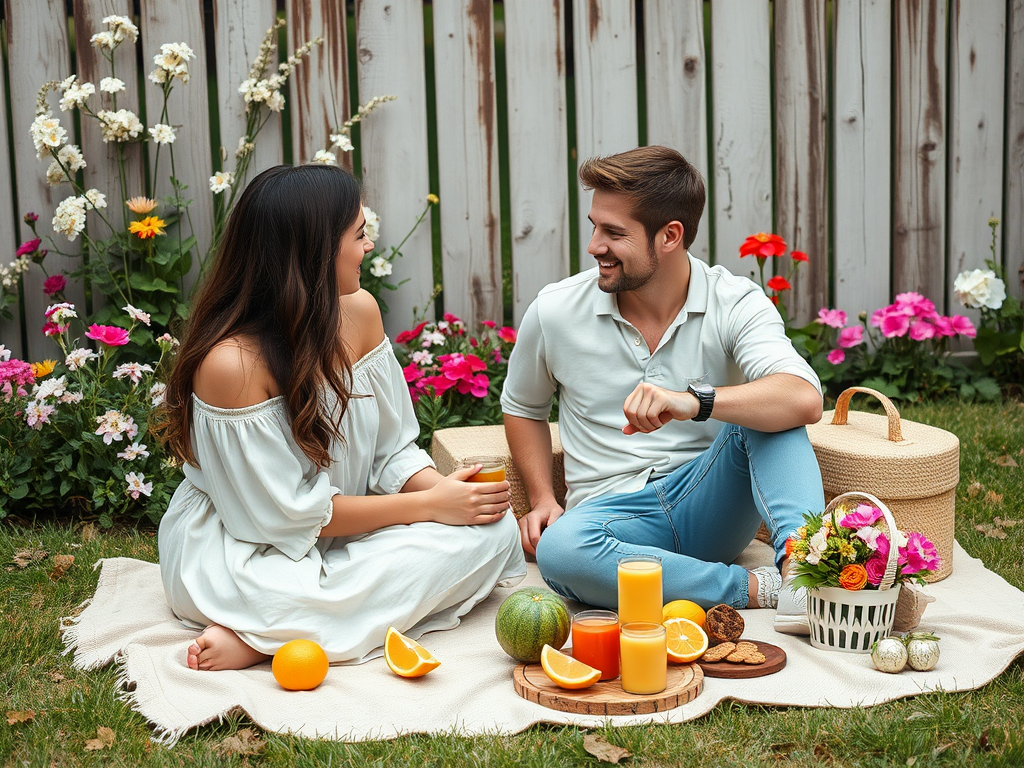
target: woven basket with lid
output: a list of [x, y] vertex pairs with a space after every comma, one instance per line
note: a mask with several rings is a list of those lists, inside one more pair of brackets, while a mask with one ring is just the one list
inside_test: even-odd
[[[897, 408], [884, 394], [868, 388], [850, 387], [839, 396], [835, 410], [824, 413], [819, 423], [806, 427], [821, 470], [826, 501], [849, 491], [862, 490], [872, 493], [888, 504], [901, 531], [919, 531], [934, 543], [941, 558], [940, 569], [928, 577], [928, 581], [938, 581], [951, 574], [954, 537], [955, 492], [959, 477], [959, 440], [955, 435], [935, 427], [901, 419]], [[871, 394], [883, 404], [885, 415], [849, 410], [851, 398], [857, 393]]]

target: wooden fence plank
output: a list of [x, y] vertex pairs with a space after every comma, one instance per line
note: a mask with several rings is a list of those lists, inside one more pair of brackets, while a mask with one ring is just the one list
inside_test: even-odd
[[[0, 160], [0, 194], [9, 195], [7, 205], [0, 210], [0, 250], [0, 265], [8, 267], [14, 256], [8, 257], [8, 253], [13, 254], [20, 243], [19, 228], [20, 215], [15, 214], [12, 199], [14, 190], [13, 179], [13, 157], [8, 156]], [[9, 321], [0, 316], [0, 342], [16, 357], [21, 358], [24, 354], [21, 339], [21, 310], [20, 303], [16, 302], [7, 309], [13, 315]], [[0, 146], [7, 147], [9, 134], [16, 126], [8, 127], [6, 108], [0, 111]], [[7, 83], [0, 70], [0, 106], [7, 105]]]
[[834, 238], [834, 306], [847, 312], [852, 322], [860, 311], [872, 312], [890, 302], [890, 233], [887, 225], [891, 215], [891, 128], [891, 19], [890, 0], [838, 0], [835, 12], [833, 152]]
[[[647, 145], [659, 144], [676, 148], [701, 172], [707, 185], [709, 164], [707, 120], [706, 57], [705, 50], [703, 0], [644, 0], [644, 22], [647, 135]], [[691, 254], [707, 262], [710, 257], [709, 205], [706, 204], [698, 226], [697, 235], [689, 250]]]
[[[802, 325], [810, 321], [829, 298], [828, 231], [828, 187], [826, 25], [825, 5], [818, 0], [776, 0], [774, 17], [776, 161], [776, 232], [784, 238], [791, 248], [807, 252], [810, 260], [797, 271], [787, 306], [790, 317]], [[789, 272], [788, 260], [781, 262], [782, 271]]]
[[[636, 24], [634, 4], [620, 0], [575, 0], [573, 18], [574, 73], [576, 116], [577, 163], [597, 155], [610, 155], [635, 148], [638, 144], [638, 109], [636, 55]], [[592, 235], [592, 227], [588, 219], [592, 197], [592, 192], [581, 190], [578, 198], [580, 270], [591, 269], [595, 264], [586, 251]]]
[[1024, 296], [1024, 0], [1013, 0], [1010, 10], [1009, 60], [1008, 72], [1006, 136], [1005, 205], [1001, 232], [1005, 257], [1004, 261], [1008, 293], [1020, 297]]
[[[564, 0], [521, 0], [505, 5], [506, 45], [506, 65], [508, 88], [508, 118], [513, 280], [513, 316], [516, 326], [541, 288], [569, 275], [569, 227], [568, 190], [565, 178], [552, 170], [567, 168], [564, 26]], [[552, 16], [546, 24], [532, 23], [546, 15]]]
[[475, 327], [476, 322], [489, 319], [499, 322], [503, 318], [497, 135], [492, 0], [439, 0], [433, 4], [436, 99], [438, 120], [438, 148], [445, 308]]
[[[290, 0], [287, 7], [288, 37], [292, 51], [312, 39], [323, 36], [324, 44], [314, 48], [309, 58], [302, 62], [290, 79], [291, 101], [290, 105], [293, 159], [294, 164], [309, 162], [317, 150], [328, 148], [330, 133], [340, 127], [350, 116], [347, 53], [345, 0]], [[350, 168], [352, 155], [346, 153], [338, 158], [341, 165]]]
[[[190, 0], [172, 5], [154, 0], [143, 0], [141, 8], [141, 34], [144, 65], [149, 69], [162, 44], [184, 42], [194, 51], [196, 57], [188, 62], [189, 80], [186, 84], [176, 79], [167, 104], [168, 118], [172, 124], [180, 125], [174, 144], [174, 176], [187, 187], [182, 196], [193, 201], [188, 209], [188, 217], [181, 230], [182, 238], [194, 233], [199, 244], [192, 267], [184, 282], [186, 298], [199, 274], [201, 259], [205, 257], [213, 235], [213, 201], [208, 182], [213, 170], [211, 152], [206, 60], [202, 0]], [[170, 154], [164, 146], [160, 153], [160, 163], [153, 181], [158, 198], [172, 194]], [[161, 113], [163, 102], [162, 89], [149, 82], [145, 93], [148, 120], [152, 124]], [[155, 145], [149, 151], [150, 173], [154, 173]]]
[[944, 259], [940, 258], [945, 252], [946, 154], [946, 4], [944, 0], [895, 0], [894, 5], [894, 71], [895, 95], [893, 258], [894, 292], [917, 291], [941, 305], [945, 290]]
[[[382, 249], [398, 245], [422, 211], [429, 188], [423, 11], [419, 4], [393, 4], [386, 0], [356, 0], [358, 83], [360, 100], [364, 103], [374, 96], [394, 94], [398, 98], [379, 109], [360, 127], [362, 170], [367, 203], [382, 218], [378, 244]], [[392, 336], [410, 327], [415, 308], [425, 308], [433, 287], [431, 220], [429, 215], [402, 247], [403, 257], [394, 261], [392, 282], [409, 281], [384, 297], [390, 310], [384, 317], [386, 331]]]
[[772, 229], [772, 198], [769, 15], [769, 0], [712, 0], [712, 48], [713, 180], [713, 219], [715, 228], [714, 261], [738, 275], [750, 275], [756, 266], [749, 257], [741, 261], [738, 249], [748, 235]]
[[[62, 0], [8, 0], [6, 14], [10, 71], [10, 91], [15, 171], [18, 187], [18, 201], [21, 213], [32, 211], [39, 215], [38, 230], [42, 233], [52, 232], [50, 223], [57, 204], [69, 195], [69, 186], [49, 187], [45, 182], [45, 173], [50, 161], [38, 159], [28, 129], [35, 116], [36, 94], [40, 86], [48, 80], [63, 80], [71, 73], [65, 7]], [[58, 350], [54, 342], [39, 333], [48, 299], [41, 290], [44, 277], [38, 267], [33, 266], [24, 278], [24, 315], [27, 331], [29, 359], [35, 361], [54, 356]], [[53, 234], [55, 247], [73, 256], [63, 257], [51, 251], [45, 262], [50, 273], [72, 271], [80, 266], [79, 251], [80, 239], [70, 243], [62, 234]], [[68, 114], [56, 108], [59, 97], [50, 92], [50, 103], [54, 116], [59, 118], [68, 135], [66, 141], [74, 142], [74, 126]], [[85, 306], [85, 293], [81, 283], [69, 282], [64, 296], [82, 310]], [[21, 225], [22, 241], [30, 236], [28, 227]]]
[[[248, 78], [249, 70], [257, 56], [264, 36], [276, 20], [276, 0], [217, 0], [213, 5], [213, 22], [217, 56], [217, 78], [221, 157], [214, 159], [214, 165], [230, 171], [235, 167], [239, 140], [245, 134], [247, 122], [244, 99], [238, 91], [239, 85]], [[283, 157], [281, 115], [272, 115], [256, 137], [255, 146], [247, 171], [246, 179], [251, 179], [261, 171], [281, 163]], [[278, 58], [276, 53], [271, 56], [265, 77], [276, 73]]]

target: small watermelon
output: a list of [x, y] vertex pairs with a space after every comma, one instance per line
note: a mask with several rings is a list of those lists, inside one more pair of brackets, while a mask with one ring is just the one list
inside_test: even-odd
[[527, 587], [516, 591], [507, 597], [498, 609], [495, 624], [496, 637], [503, 650], [516, 660], [529, 663], [539, 662], [544, 644], [560, 649], [568, 638], [570, 631], [570, 616], [564, 601], [556, 594], [548, 590], [534, 587]]

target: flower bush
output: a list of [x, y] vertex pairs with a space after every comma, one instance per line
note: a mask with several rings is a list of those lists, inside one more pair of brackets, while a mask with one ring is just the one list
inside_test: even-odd
[[933, 543], [918, 532], [887, 531], [881, 510], [869, 504], [841, 505], [829, 513], [805, 515], [805, 524], [798, 529], [796, 536], [787, 540], [786, 551], [796, 575], [793, 586], [814, 589], [822, 587], [841, 587], [848, 590], [877, 589], [882, 581], [891, 547], [897, 546], [897, 563], [895, 583], [913, 581], [923, 585], [925, 576], [940, 567], [940, 558]]
[[507, 362], [516, 338], [516, 330], [510, 327], [499, 327], [492, 321], [483, 321], [476, 337], [469, 334], [463, 321], [451, 314], [445, 314], [440, 322], [423, 321], [396, 336], [394, 346], [413, 400], [421, 429], [419, 444], [427, 448], [436, 429], [458, 426], [496, 424], [501, 422], [500, 394], [507, 371]]

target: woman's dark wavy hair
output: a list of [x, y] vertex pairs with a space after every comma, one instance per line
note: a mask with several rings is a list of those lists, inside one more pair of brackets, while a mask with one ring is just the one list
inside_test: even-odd
[[[262, 172], [249, 183], [231, 213], [213, 265], [192, 305], [183, 340], [168, 380], [159, 432], [173, 458], [198, 466], [191, 444], [193, 377], [206, 355], [221, 340], [241, 335], [258, 339], [259, 353], [284, 396], [293, 437], [305, 455], [319, 468], [330, 465], [330, 443], [341, 439], [340, 422], [349, 400], [350, 363], [340, 339], [341, 319], [336, 258], [343, 235], [357, 220], [361, 206], [361, 185], [352, 175], [337, 167], [313, 164], [294, 167], [280, 165]], [[336, 394], [339, 406], [333, 413], [322, 393], [328, 388]]]

